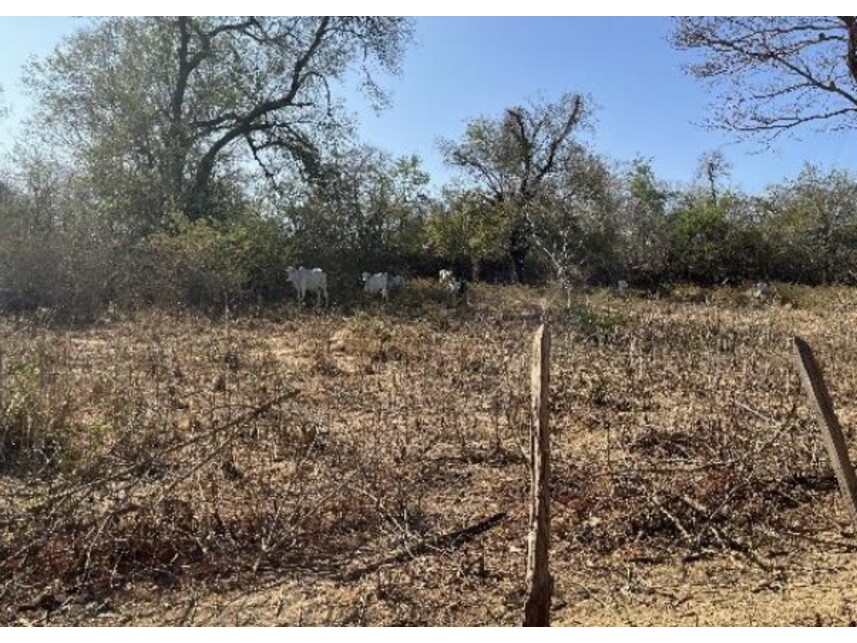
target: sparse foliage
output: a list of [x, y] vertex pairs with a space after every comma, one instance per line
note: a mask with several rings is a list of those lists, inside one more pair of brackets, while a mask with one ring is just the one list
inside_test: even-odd
[[0, 288], [8, 288], [13, 294], [14, 308], [31, 309], [47, 306], [64, 316], [88, 320], [121, 290], [122, 280], [129, 272], [123, 269], [128, 250], [95, 203], [88, 185], [58, 165], [34, 156], [22, 160], [17, 181], [6, 187], [5, 196], [0, 196]]
[[714, 150], [705, 153], [700, 157], [697, 170], [697, 178], [706, 184], [710, 194], [712, 203], [717, 201], [722, 181], [729, 177], [731, 170], [731, 163], [727, 160], [722, 152], [718, 150]]
[[721, 90], [710, 123], [743, 134], [759, 135], [765, 140], [771, 140], [782, 133], [808, 125], [823, 129], [852, 129], [857, 127], [857, 17], [752, 17], [704, 16], [678, 18], [672, 36], [674, 46], [697, 54], [697, 59], [686, 67], [690, 74]]

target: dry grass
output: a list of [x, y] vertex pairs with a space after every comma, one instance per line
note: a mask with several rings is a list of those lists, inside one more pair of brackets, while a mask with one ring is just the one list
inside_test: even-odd
[[[636, 292], [622, 299], [606, 291], [582, 295], [571, 310], [556, 312], [557, 294], [514, 287], [475, 287], [466, 305], [445, 301], [420, 284], [386, 304], [370, 301], [347, 313], [289, 309], [226, 323], [153, 313], [74, 330], [9, 319], [0, 325], [5, 377], [0, 439], [0, 616], [6, 624], [335, 624], [516, 625], [521, 621], [527, 506], [527, 352], [532, 332], [547, 311], [554, 331], [553, 383], [553, 566], [556, 588], [554, 621], [559, 624], [846, 624], [854, 621], [853, 552], [857, 544], [793, 367], [789, 338], [797, 332], [809, 340], [821, 360], [845, 427], [857, 424], [857, 370], [849, 358], [857, 349], [855, 290], [778, 288], [776, 299], [759, 303], [740, 289], [678, 289], [656, 301]], [[507, 517], [488, 530], [467, 540], [442, 537], [501, 512]]]

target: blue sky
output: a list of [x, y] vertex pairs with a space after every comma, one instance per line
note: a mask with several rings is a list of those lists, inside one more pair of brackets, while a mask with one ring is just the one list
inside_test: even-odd
[[[750, 192], [759, 192], [767, 185], [796, 175], [806, 160], [828, 168], [857, 169], [853, 149], [857, 132], [823, 135], [808, 129], [799, 132], [799, 139], [782, 139], [770, 150], [758, 142], [739, 143], [728, 133], [703, 129], [710, 97], [705, 86], [681, 71], [688, 54], [671, 49], [667, 41], [672, 19], [655, 17], [445, 18], [417, 18], [415, 43], [408, 50], [400, 77], [382, 78], [382, 83], [392, 94], [392, 106], [376, 115], [359, 96], [350, 96], [347, 104], [359, 114], [361, 136], [368, 142], [397, 154], [419, 154], [437, 185], [454, 176], [444, 165], [437, 150], [437, 138], [457, 138], [463, 133], [466, 121], [479, 115], [498, 116], [508, 107], [540, 95], [552, 100], [567, 91], [585, 92], [596, 104], [594, 130], [582, 137], [597, 151], [616, 161], [628, 161], [637, 156], [652, 157], [659, 177], [674, 182], [691, 181], [701, 153], [719, 148], [733, 166], [733, 184]], [[0, 123], [0, 153], [9, 149], [17, 121], [29, 107], [20, 87], [21, 66], [28, 57], [46, 55], [60, 39], [86, 23], [82, 19], [0, 17], [0, 82], [13, 115]]]

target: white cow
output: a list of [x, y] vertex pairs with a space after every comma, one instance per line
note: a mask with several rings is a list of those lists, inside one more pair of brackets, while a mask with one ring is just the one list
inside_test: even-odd
[[617, 289], [619, 293], [623, 295], [628, 293], [629, 287], [629, 283], [625, 280], [619, 280], [617, 283]]
[[371, 294], [376, 294], [380, 293], [385, 300], [387, 300], [390, 288], [392, 287], [392, 278], [388, 273], [384, 272], [372, 274], [365, 272], [361, 274], [364, 285], [364, 292]]
[[443, 289], [454, 295], [464, 295], [466, 292], [468, 284], [466, 280], [453, 278], [443, 284]]
[[389, 280], [389, 286], [392, 288], [401, 288], [405, 286], [406, 281], [404, 276], [398, 275], [390, 275]]
[[467, 286], [467, 282], [464, 280], [459, 280], [454, 278], [446, 284], [447, 289], [454, 295], [462, 295], [466, 294]]
[[466, 294], [467, 282], [463, 280], [456, 279], [452, 270], [446, 269], [439, 270], [439, 277], [441, 288], [449, 292], [454, 295], [462, 295]]
[[302, 266], [297, 269], [291, 267], [287, 268], [287, 279], [294, 287], [297, 293], [299, 301], [303, 302], [307, 291], [315, 292], [317, 297], [316, 305], [321, 305], [322, 295], [326, 306], [329, 302], [327, 287], [327, 276], [320, 268], [308, 269]]
[[753, 296], [758, 299], [764, 299], [771, 295], [772, 291], [770, 284], [766, 282], [758, 282], [755, 287], [754, 291]]

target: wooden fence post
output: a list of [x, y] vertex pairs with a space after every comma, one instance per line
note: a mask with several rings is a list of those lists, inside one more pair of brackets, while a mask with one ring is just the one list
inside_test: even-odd
[[799, 369], [803, 386], [819, 419], [821, 426], [823, 439], [842, 493], [853, 520], [857, 521], [857, 479], [849, 457], [842, 430], [834, 410], [828, 390], [824, 382], [821, 371], [808, 344], [796, 335], [793, 341]]
[[534, 335], [531, 368], [531, 402], [532, 414], [531, 437], [531, 497], [526, 578], [527, 592], [523, 626], [549, 626], [551, 599], [553, 583], [549, 570], [549, 542], [550, 530], [549, 497], [550, 470], [549, 417], [549, 387], [550, 331], [543, 324]]

